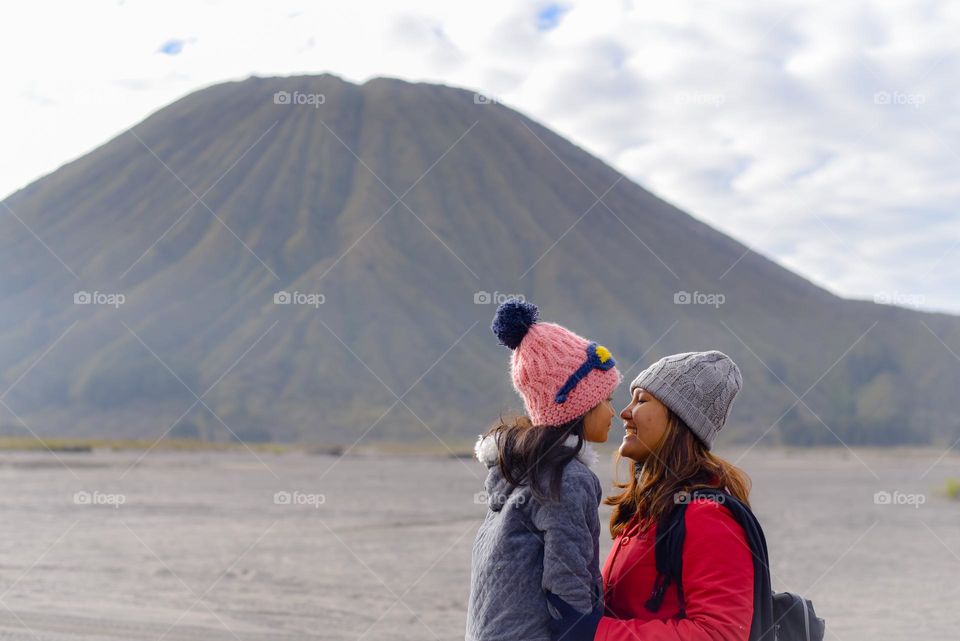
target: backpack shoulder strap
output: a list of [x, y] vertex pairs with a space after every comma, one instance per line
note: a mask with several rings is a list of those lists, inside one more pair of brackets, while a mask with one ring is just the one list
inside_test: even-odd
[[[759, 522], [747, 506], [727, 492], [714, 488], [700, 488], [690, 493], [688, 498], [711, 499], [728, 508], [739, 524], [743, 527], [753, 557], [754, 567], [754, 606], [750, 637], [751, 641], [774, 641], [772, 591], [766, 542]], [[657, 576], [652, 593], [646, 604], [648, 610], [654, 612], [659, 609], [666, 589], [670, 583], [675, 583], [677, 587], [680, 612], [681, 617], [686, 616], [682, 582], [682, 554], [685, 535], [685, 514], [689, 501], [680, 501], [658, 524], [655, 548]]]

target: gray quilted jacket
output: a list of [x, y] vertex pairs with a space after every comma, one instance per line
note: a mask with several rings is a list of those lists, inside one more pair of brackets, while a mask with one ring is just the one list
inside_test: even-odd
[[[589, 468], [598, 457], [586, 441], [580, 453], [564, 467], [560, 498], [556, 501], [542, 504], [534, 498], [527, 486], [512, 486], [505, 479], [497, 463], [497, 448], [492, 435], [477, 440], [476, 457], [488, 467], [484, 497], [489, 507], [473, 545], [471, 586], [467, 616], [465, 641], [551, 641], [547, 626], [550, 616], [558, 616], [547, 603], [545, 590], [554, 593], [580, 612], [588, 613], [602, 600], [602, 582], [599, 563], [599, 541], [600, 529], [598, 507], [602, 497], [601, 482]], [[575, 446], [577, 437], [570, 437], [564, 445]]]

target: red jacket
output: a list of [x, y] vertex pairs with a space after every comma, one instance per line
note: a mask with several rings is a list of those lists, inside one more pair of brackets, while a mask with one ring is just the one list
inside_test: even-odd
[[656, 576], [655, 554], [656, 524], [643, 533], [636, 518], [616, 540], [603, 569], [606, 612], [597, 630], [594, 641], [748, 641], [753, 612], [753, 558], [744, 532], [727, 508], [709, 500], [699, 500], [688, 505], [685, 517], [686, 534], [683, 546], [682, 577], [687, 617], [680, 620], [676, 585], [672, 584], [666, 590], [661, 608], [653, 614], [643, 606], [651, 593]]

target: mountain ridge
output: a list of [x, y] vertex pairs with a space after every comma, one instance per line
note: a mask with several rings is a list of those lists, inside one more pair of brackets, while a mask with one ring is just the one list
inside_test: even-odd
[[[51, 248], [49, 253], [15, 220], [0, 231], [5, 280], [0, 285], [0, 372], [12, 389], [9, 406], [40, 434], [157, 437], [165, 433], [200, 437], [353, 442], [366, 429], [371, 439], [458, 437], [481, 431], [501, 410], [518, 405], [505, 375], [508, 353], [485, 331], [495, 306], [473, 302], [481, 292], [518, 292], [543, 307], [543, 315], [609, 345], [625, 368], [642, 358], [631, 373], [666, 352], [716, 348], [728, 351], [744, 369], [746, 386], [733, 411], [728, 439], [751, 442], [765, 432], [774, 443], [949, 443], [960, 431], [948, 401], [957, 381], [956, 362], [942, 346], [959, 343], [960, 319], [946, 314], [926, 313], [840, 298], [650, 193], [583, 149], [503, 104], [478, 104], [470, 90], [384, 78], [354, 84], [332, 75], [259, 78], [220, 83], [182, 97], [90, 152], [3, 200]], [[76, 290], [124, 293], [127, 301], [119, 308], [71, 303]], [[324, 294], [319, 307], [273, 304], [279, 291]], [[673, 296], [682, 291], [724, 295], [720, 306], [674, 304]], [[275, 93], [322, 93], [322, 105], [276, 104]], [[3, 429], [18, 434], [25, 428], [12, 416]], [[889, 401], [895, 392], [914, 399]]]

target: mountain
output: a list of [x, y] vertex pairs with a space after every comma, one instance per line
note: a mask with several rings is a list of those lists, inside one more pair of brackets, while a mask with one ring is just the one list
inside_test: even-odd
[[514, 110], [466, 90], [378, 77], [361, 85], [324, 75], [232, 81], [197, 91], [167, 106], [98, 148], [7, 197], [0, 208], [0, 372], [5, 383], [0, 412], [2, 433], [155, 438], [164, 435], [351, 443], [360, 438], [408, 441], [469, 438], [520, 405], [507, 380], [508, 350], [497, 345], [488, 327], [498, 298], [513, 292], [539, 304], [543, 317], [560, 322], [611, 348], [628, 380], [653, 360], [670, 352], [717, 348], [740, 363], [745, 380], [723, 439], [774, 444], [951, 443], [960, 435], [960, 423], [953, 405], [960, 380], [960, 318], [838, 298], [658, 198], [587, 152]]

